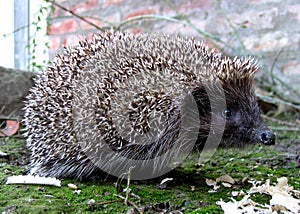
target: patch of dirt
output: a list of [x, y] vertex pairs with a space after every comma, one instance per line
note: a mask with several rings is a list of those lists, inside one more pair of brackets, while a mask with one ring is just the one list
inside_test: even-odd
[[300, 166], [300, 139], [296, 139], [298, 140], [292, 140], [287, 142], [281, 143], [277, 143], [275, 147], [274, 145], [274, 149], [282, 154], [286, 155], [286, 157], [287, 161], [291, 161], [296, 163], [299, 168]]

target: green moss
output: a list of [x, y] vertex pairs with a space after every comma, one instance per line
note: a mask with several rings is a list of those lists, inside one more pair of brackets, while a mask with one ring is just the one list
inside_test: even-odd
[[[147, 182], [132, 182], [130, 187], [133, 193], [141, 198], [130, 197], [130, 200], [135, 203], [138, 207], [144, 207], [146, 213], [156, 213], [164, 211], [180, 210], [186, 213], [222, 213], [221, 208], [215, 203], [221, 199], [225, 201], [229, 201], [231, 196], [230, 192], [242, 190], [245, 192], [252, 186], [248, 183], [239, 183], [242, 179], [246, 178], [265, 182], [269, 178], [272, 183], [276, 183], [278, 178], [283, 176], [288, 177], [290, 185], [296, 189], [300, 189], [299, 170], [294, 162], [288, 161], [284, 153], [276, 152], [273, 147], [254, 146], [243, 149], [219, 149], [209, 161], [205, 162], [198, 162], [198, 158], [197, 154], [193, 154], [181, 166], [177, 168], [177, 172], [188, 179], [182, 182], [176, 183], [170, 183], [166, 188], [162, 189], [158, 188], [161, 179]], [[26, 162], [27, 158], [24, 140], [12, 138], [5, 138], [1, 143], [1, 151], [11, 154], [9, 158], [2, 158], [0, 165], [0, 212], [10, 210], [14, 213], [120, 213], [126, 213], [132, 206], [125, 206], [122, 200], [114, 195], [117, 194], [114, 181], [79, 182], [72, 180], [62, 180], [62, 187], [58, 187], [37, 185], [5, 185], [5, 181], [8, 176], [24, 174], [26, 170]], [[238, 183], [231, 188], [221, 187], [218, 192], [209, 192], [212, 188], [206, 185], [205, 178], [215, 179], [225, 174], [227, 174], [234, 178]], [[254, 194], [252, 200], [261, 203], [267, 203], [270, 197], [265, 195]], [[66, 185], [69, 183], [75, 183], [82, 192], [78, 195]], [[91, 205], [86, 205], [90, 199], [95, 199], [95, 204]], [[126, 184], [125, 182], [121, 184], [124, 189]], [[236, 201], [242, 198], [237, 196]], [[172, 178], [176, 178], [175, 174]]]

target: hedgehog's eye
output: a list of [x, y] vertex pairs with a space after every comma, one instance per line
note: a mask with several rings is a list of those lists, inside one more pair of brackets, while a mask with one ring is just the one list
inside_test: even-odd
[[227, 119], [231, 117], [232, 115], [232, 111], [229, 109], [224, 109], [221, 114], [223, 117]]

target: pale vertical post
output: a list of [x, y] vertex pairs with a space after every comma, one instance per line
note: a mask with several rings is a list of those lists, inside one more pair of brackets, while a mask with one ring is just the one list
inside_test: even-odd
[[29, 60], [29, 48], [26, 48], [26, 45], [29, 44], [30, 36], [30, 31], [29, 27], [30, 21], [30, 16], [29, 12], [30, 10], [29, 0], [14, 0], [14, 32], [15, 30], [14, 39], [14, 67], [18, 69], [24, 70], [28, 70]]

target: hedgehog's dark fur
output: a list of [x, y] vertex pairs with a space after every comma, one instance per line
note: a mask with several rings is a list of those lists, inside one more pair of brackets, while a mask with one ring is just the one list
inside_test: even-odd
[[[141, 168], [151, 167], [155, 175], [160, 175], [163, 167], [172, 163], [167, 161], [179, 156], [184, 151], [188, 152], [190, 143], [197, 142], [195, 147], [203, 149], [208, 138], [219, 135], [221, 146], [238, 146], [258, 142], [273, 144], [276, 137], [263, 123], [252, 87], [254, 74], [258, 69], [252, 59], [233, 58], [233, 60], [211, 51], [201, 43], [191, 39], [143, 34], [139, 35], [115, 33], [95, 34], [91, 41], [81, 41], [78, 46], [64, 49], [64, 53], [57, 55], [48, 69], [35, 80], [35, 86], [31, 89], [25, 109], [25, 127], [28, 147], [31, 153], [31, 173], [43, 176], [67, 177], [81, 179], [86, 179], [101, 169], [107, 172], [127, 170], [132, 164], [129, 160], [143, 160]], [[167, 150], [181, 148], [170, 155]], [[151, 165], [146, 162], [161, 157]], [[219, 139], [210, 141], [208, 147]], [[136, 175], [136, 179], [145, 179]]]

